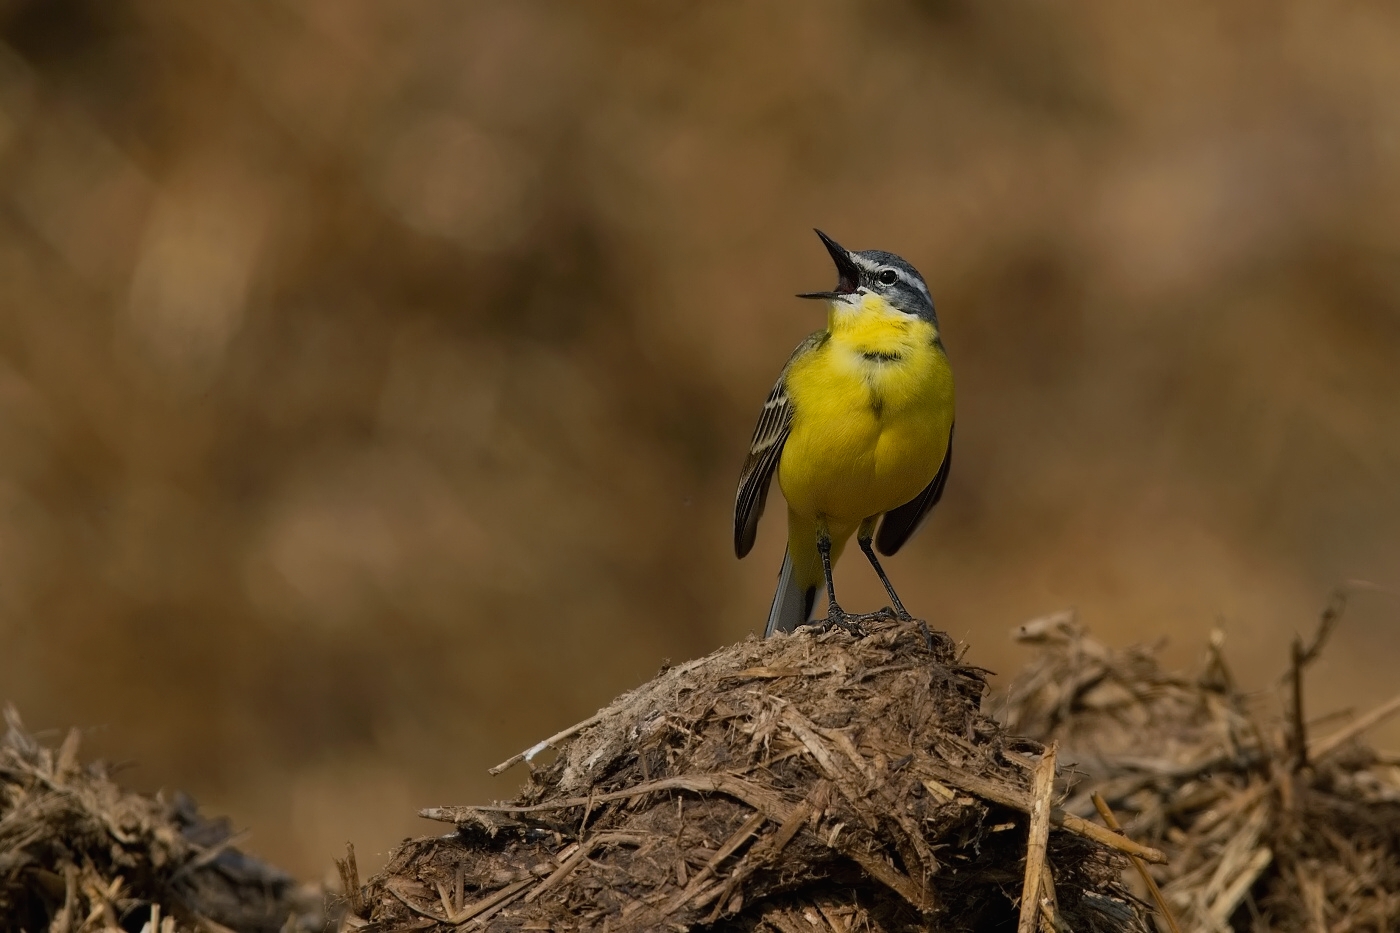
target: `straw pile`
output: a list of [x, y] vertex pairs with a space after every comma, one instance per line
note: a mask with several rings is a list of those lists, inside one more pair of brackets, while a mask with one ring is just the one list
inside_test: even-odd
[[664, 672], [588, 720], [532, 749], [571, 739], [554, 762], [533, 772], [519, 800], [505, 806], [434, 808], [423, 815], [456, 825], [448, 836], [407, 841], [370, 885], [361, 887], [350, 859], [341, 864], [349, 899], [345, 928], [361, 930], [764, 930], [779, 931], [1009, 930], [1148, 931], [1145, 909], [1122, 885], [1123, 849], [1160, 859], [1158, 854], [1053, 807], [1054, 747], [1014, 737], [982, 711], [985, 672], [961, 663], [953, 642], [916, 621], [867, 616], [863, 638], [838, 630], [748, 641]]
[[[1018, 632], [1042, 650], [999, 703], [1000, 721], [984, 713], [985, 671], [966, 665], [952, 641], [915, 620], [868, 616], [859, 635], [837, 630], [746, 642], [668, 670], [586, 720], [497, 767], [499, 771], [563, 745], [511, 804], [423, 811], [455, 827], [448, 835], [407, 841], [369, 885], [361, 885], [352, 852], [340, 865], [345, 891], [342, 930], [736, 930], [817, 933], [894, 930], [1173, 933], [1378, 933], [1400, 929], [1400, 758], [1379, 755], [1357, 741], [1364, 730], [1400, 709], [1400, 697], [1322, 737], [1309, 736], [1303, 701], [1304, 676], [1342, 612], [1339, 594], [1310, 644], [1298, 642], [1277, 703], [1239, 691], [1215, 637], [1199, 676], [1164, 672], [1150, 648], [1113, 650], [1092, 639], [1069, 613], [1038, 620]], [[35, 741], [10, 709], [0, 749], [0, 929], [78, 933], [97, 930], [292, 933], [323, 927], [319, 892], [236, 852], [227, 825], [202, 818], [187, 797], [168, 801], [121, 791], [100, 764], [80, 765], [76, 731], [55, 750]]]
[[1008, 729], [1060, 744], [1063, 758], [1083, 774], [1063, 806], [1070, 813], [1093, 814], [1095, 791], [1122, 817], [1129, 836], [1165, 850], [1171, 861], [1150, 870], [1182, 932], [1269, 931], [1276, 933], [1381, 933], [1400, 929], [1400, 758], [1379, 756], [1356, 741], [1361, 732], [1400, 709], [1400, 696], [1323, 738], [1308, 737], [1303, 706], [1303, 673], [1321, 650], [1345, 603], [1344, 590], [1335, 594], [1310, 645], [1295, 642], [1293, 667], [1281, 681], [1284, 702], [1269, 701], [1273, 713], [1262, 713], [1235, 687], [1218, 635], [1212, 639], [1204, 672], [1194, 677], [1164, 672], [1149, 649], [1110, 650], [1088, 636], [1068, 613], [1023, 626], [1020, 638], [1044, 646], [1040, 655], [1018, 679], [1006, 698], [1003, 719]]
[[241, 933], [294, 933], [323, 926], [320, 891], [299, 887], [289, 876], [233, 849], [228, 825], [200, 817], [192, 800], [179, 794], [172, 802], [125, 792], [110, 780], [102, 762], [83, 766], [78, 761], [79, 733], [72, 730], [58, 749], [47, 748], [26, 732], [13, 708], [6, 710], [7, 733], [0, 741], [0, 930], [81, 933], [98, 930], [222, 933], [230, 928]]

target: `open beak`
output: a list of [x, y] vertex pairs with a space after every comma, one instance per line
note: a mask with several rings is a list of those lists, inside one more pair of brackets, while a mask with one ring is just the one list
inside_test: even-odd
[[829, 291], [802, 293], [797, 296], [801, 298], [830, 300], [853, 294], [858, 290], [859, 271], [849, 252], [819, 229], [815, 231], [825, 245], [837, 268], [839, 279], [836, 289]]

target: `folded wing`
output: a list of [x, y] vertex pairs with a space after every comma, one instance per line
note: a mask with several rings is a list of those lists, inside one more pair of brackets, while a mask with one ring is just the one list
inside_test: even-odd
[[773, 472], [778, 462], [790, 429], [792, 409], [786, 391], [784, 378], [780, 377], [768, 396], [751, 442], [749, 453], [741, 471], [735, 506], [735, 552], [740, 559], [750, 552], [755, 540], [758, 522], [763, 512]]
[[794, 360], [820, 344], [827, 336], [823, 331], [809, 337], [792, 354], [768, 396], [751, 440], [750, 449], [740, 474], [735, 506], [735, 554], [741, 558], [748, 554], [755, 541], [758, 522], [763, 512], [772, 476], [778, 463], [791, 426], [793, 410], [786, 388], [786, 376]]

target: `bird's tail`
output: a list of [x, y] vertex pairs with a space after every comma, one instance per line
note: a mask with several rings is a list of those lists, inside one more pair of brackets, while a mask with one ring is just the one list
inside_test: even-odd
[[[790, 512], [788, 544], [765, 631], [766, 638], [778, 631], [791, 632], [810, 621], [818, 592], [825, 584], [825, 575], [821, 558], [816, 546], [817, 528], [813, 521]], [[847, 540], [855, 529], [854, 525], [839, 524], [828, 528], [832, 539], [831, 558], [833, 564], [839, 558]]]
[[771, 637], [776, 631], [790, 632], [807, 623], [810, 619], [816, 596], [817, 586], [800, 578], [805, 576], [796, 572], [790, 548], [785, 554], [765, 631], [765, 637]]

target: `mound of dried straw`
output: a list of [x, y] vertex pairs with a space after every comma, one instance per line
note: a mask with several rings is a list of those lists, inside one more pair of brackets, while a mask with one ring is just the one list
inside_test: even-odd
[[534, 772], [521, 797], [509, 806], [436, 808], [423, 815], [456, 824], [453, 834], [405, 843], [385, 871], [363, 890], [353, 881], [348, 927], [353, 929], [628, 930], [959, 930], [1038, 929], [1043, 922], [1082, 932], [1147, 930], [1144, 910], [1119, 881], [1126, 863], [1110, 846], [1134, 848], [1128, 841], [1050, 807], [1053, 751], [1012, 735], [982, 711], [985, 672], [961, 663], [953, 642], [916, 621], [868, 619], [864, 638], [838, 630], [743, 642], [667, 671], [580, 725], [555, 762]]
[[[369, 885], [360, 885], [352, 854], [340, 864], [345, 890], [342, 930], [764, 930], [788, 933], [867, 931], [1128, 931], [1375, 933], [1400, 929], [1400, 757], [1380, 755], [1359, 743], [1363, 731], [1400, 709], [1400, 696], [1322, 737], [1309, 736], [1303, 701], [1304, 675], [1341, 615], [1345, 592], [1336, 595], [1310, 645], [1298, 642], [1277, 703], [1240, 692], [1215, 638], [1199, 676], [1165, 672], [1149, 649], [1111, 650], [1088, 636], [1069, 613], [1048, 617], [1019, 630], [1041, 653], [997, 703], [999, 720], [984, 712], [985, 672], [964, 664], [954, 643], [917, 621], [870, 616], [860, 637], [838, 630], [748, 641], [670, 670], [496, 770], [563, 746], [511, 804], [423, 811], [455, 828], [444, 836], [407, 841]], [[55, 750], [37, 742], [8, 710], [9, 731], [0, 742], [0, 929], [79, 933], [106, 929], [269, 933], [320, 927], [318, 892], [236, 851], [226, 824], [204, 820], [185, 797], [171, 802], [121, 791], [100, 764], [79, 765], [76, 731]]]

